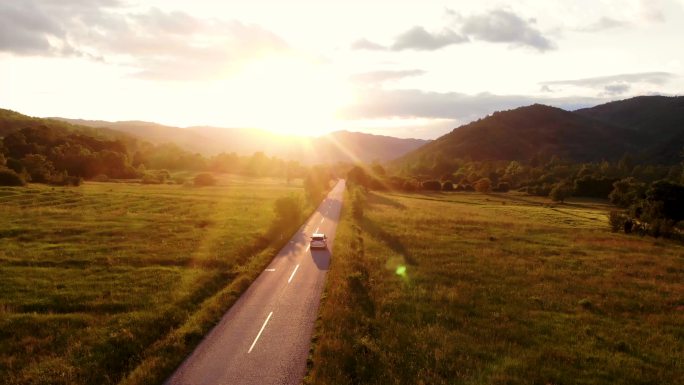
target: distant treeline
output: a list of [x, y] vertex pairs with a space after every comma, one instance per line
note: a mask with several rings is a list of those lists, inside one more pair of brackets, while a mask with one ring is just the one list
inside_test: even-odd
[[438, 157], [431, 166], [422, 168], [423, 174], [406, 175], [394, 170], [387, 171], [381, 164], [354, 167], [348, 174], [348, 182], [377, 190], [421, 191], [451, 191], [506, 192], [513, 190], [537, 196], [546, 196], [559, 203], [572, 196], [605, 199], [625, 210], [614, 216], [614, 224], [627, 232], [641, 232], [659, 236], [677, 236], [684, 228], [684, 164], [666, 165], [652, 165], [636, 164], [630, 155], [624, 155], [618, 162], [575, 163], [555, 157], [546, 158], [535, 157], [528, 162], [506, 161], [481, 162], [462, 160], [449, 160]]
[[147, 170], [158, 170], [162, 169], [172, 171], [184, 170], [234, 173], [253, 176], [281, 176], [289, 179], [304, 177], [309, 170], [298, 162], [269, 157], [259, 152], [249, 156], [239, 156], [235, 154], [219, 154], [212, 157], [208, 157], [188, 152], [174, 145], [154, 145], [129, 138], [113, 138], [92, 136], [73, 129], [64, 124], [52, 125], [50, 120], [45, 120], [44, 124], [29, 124], [25, 127], [11, 131], [0, 142], [0, 184], [9, 185], [21, 185], [27, 182], [59, 184], [79, 184], [82, 179], [124, 179], [143, 178], [147, 176], [147, 180], [152, 180], [156, 174], [148, 174]]

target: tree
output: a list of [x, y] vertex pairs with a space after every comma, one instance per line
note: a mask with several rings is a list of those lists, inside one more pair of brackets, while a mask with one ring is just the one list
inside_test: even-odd
[[490, 179], [488, 178], [482, 178], [476, 182], [474, 188], [475, 186], [475, 190], [481, 193], [485, 193], [491, 191], [491, 188], [492, 184]]
[[25, 181], [21, 178], [22, 177], [13, 170], [4, 167], [0, 167], [0, 186], [21, 186], [25, 185]]
[[614, 182], [612, 191], [609, 195], [609, 199], [611, 203], [619, 207], [626, 208], [636, 203], [645, 197], [646, 189], [646, 185], [638, 181], [634, 178], [630, 177]]
[[440, 191], [442, 187], [441, 183], [439, 181], [435, 180], [430, 180], [422, 183], [422, 187], [424, 190], [433, 191]]
[[201, 173], [197, 175], [196, 175], [194, 179], [194, 185], [199, 187], [206, 186], [211, 186], [216, 185], [217, 181], [212, 174], [208, 173]]
[[274, 204], [274, 211], [276, 219], [275, 218], [276, 227], [279, 227], [288, 223], [298, 223], [301, 221], [302, 211], [302, 204], [300, 198], [297, 196], [291, 195], [278, 198]]
[[5, 166], [7, 161], [3, 153], [1, 151], [0, 153], [0, 166]]
[[555, 202], [559, 202], [563, 203], [565, 199], [571, 195], [571, 190], [568, 185], [564, 182], [560, 182], [553, 187], [549, 193], [549, 197]]
[[353, 184], [367, 188], [369, 187], [370, 183], [370, 178], [365, 169], [357, 165], [352, 168], [347, 174], [347, 183]]
[[55, 171], [54, 167], [51, 162], [49, 162], [45, 156], [38, 154], [27, 154], [22, 158], [21, 162], [31, 178], [31, 181], [39, 183], [47, 183]]
[[442, 184], [442, 190], [445, 191], [452, 191], [454, 190], [454, 186], [452, 181], [448, 180]]

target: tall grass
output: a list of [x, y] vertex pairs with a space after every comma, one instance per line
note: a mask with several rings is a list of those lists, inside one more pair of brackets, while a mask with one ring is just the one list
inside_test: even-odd
[[[133, 371], [125, 380], [129, 383], [159, 383], [188, 354], [203, 335], [246, 287], [289, 236], [270, 238], [265, 236], [274, 219], [274, 202], [280, 197], [304, 192], [300, 186], [290, 186], [277, 180], [235, 178], [214, 187], [197, 188], [172, 185], [141, 185], [106, 183], [87, 183], [77, 188], [56, 188], [34, 185], [27, 188], [0, 188], [0, 379], [8, 384], [115, 384]], [[293, 224], [283, 232], [295, 232], [297, 224]]]
[[404, 195], [371, 193], [361, 219], [345, 208], [338, 232], [316, 336], [307, 384], [671, 384], [684, 382], [684, 248], [679, 244], [611, 233], [607, 220], [608, 208], [589, 201], [559, 205], [512, 194], [415, 194]]

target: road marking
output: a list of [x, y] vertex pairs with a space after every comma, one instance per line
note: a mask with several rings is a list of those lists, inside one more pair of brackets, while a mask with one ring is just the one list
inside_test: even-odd
[[300, 265], [298, 264], [297, 264], [290, 277], [288, 280], [288, 282], [289, 284], [292, 280]]
[[315, 231], [314, 232], [314, 233], [318, 233], [320, 227], [317, 227]]
[[308, 244], [305, 250], [305, 252], [309, 251], [310, 247], [310, 243], [309, 246]]
[[324, 220], [324, 218], [322, 218], [320, 222], [320, 224], [322, 224]]
[[253, 342], [248, 351], [248, 355], [252, 351], [255, 345], [266, 326], [271, 317], [273, 313], [274, 312], [270, 312], [267, 318], [261, 328], [259, 332]]
[[270, 268], [265, 270], [266, 271], [273, 272], [277, 270], [274, 268]]

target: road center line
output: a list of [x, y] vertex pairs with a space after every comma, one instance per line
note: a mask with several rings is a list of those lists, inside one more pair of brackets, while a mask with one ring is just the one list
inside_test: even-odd
[[324, 218], [322, 218], [320, 222], [321, 225], [324, 221]]
[[274, 268], [270, 268], [265, 270], [266, 271], [273, 272], [277, 270]]
[[271, 317], [273, 313], [274, 312], [270, 312], [267, 318], [261, 328], [259, 332], [253, 342], [248, 351], [248, 355], [252, 351], [255, 345], [266, 326]]
[[298, 264], [297, 264], [291, 275], [288, 280], [288, 282], [289, 284], [292, 280], [300, 265]]
[[314, 233], [318, 233], [319, 229], [319, 227], [317, 227], [315, 231], [314, 232]]

